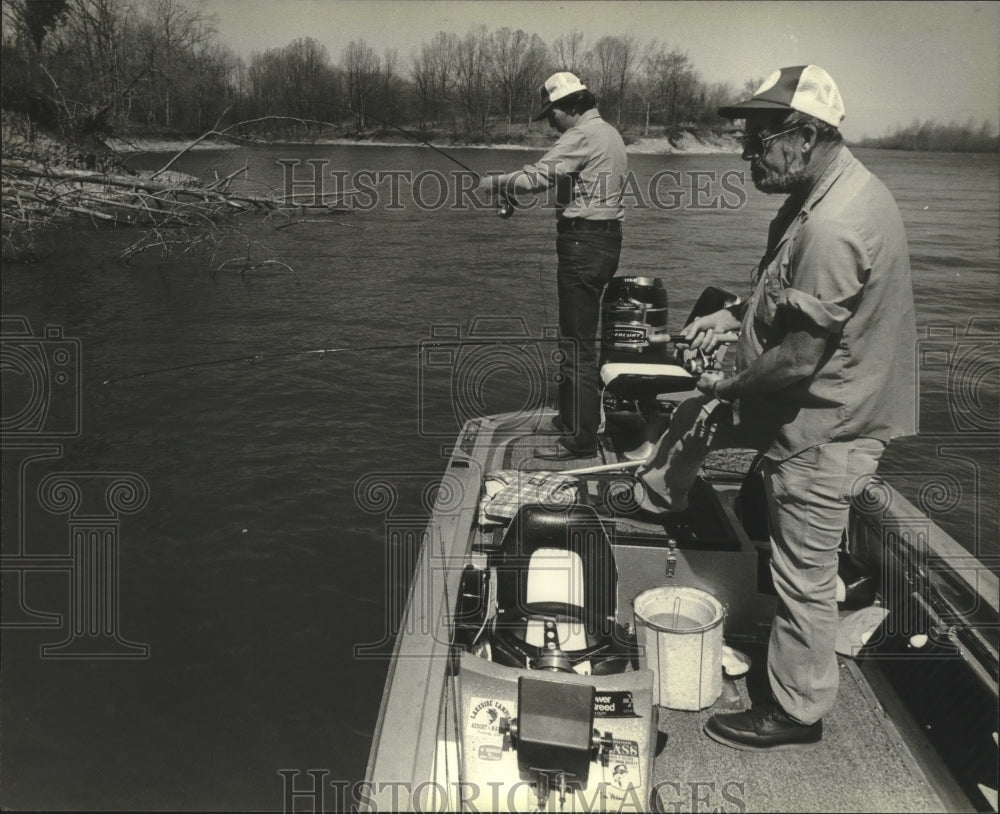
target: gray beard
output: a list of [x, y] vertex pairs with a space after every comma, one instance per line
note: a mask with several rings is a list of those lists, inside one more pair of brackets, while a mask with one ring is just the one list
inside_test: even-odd
[[783, 172], [762, 169], [759, 165], [751, 165], [751, 177], [755, 187], [760, 191], [768, 194], [783, 193], [787, 194], [799, 192], [806, 185], [805, 172], [805, 165], [787, 169]]

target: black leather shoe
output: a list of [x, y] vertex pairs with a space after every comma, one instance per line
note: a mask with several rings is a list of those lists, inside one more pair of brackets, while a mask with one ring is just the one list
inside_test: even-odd
[[543, 425], [542, 430], [549, 432], [557, 432], [561, 434], [570, 434], [570, 428], [561, 420], [560, 416], [556, 415], [549, 420]]
[[713, 715], [704, 726], [705, 733], [714, 740], [737, 749], [755, 751], [773, 751], [808, 748], [817, 745], [822, 737], [822, 721], [807, 725], [795, 721], [776, 705], [762, 705], [743, 712]]
[[533, 452], [533, 456], [537, 459], [544, 460], [557, 461], [593, 458], [597, 456], [597, 448], [580, 450], [568, 447], [561, 443], [552, 445], [540, 447], [536, 447]]

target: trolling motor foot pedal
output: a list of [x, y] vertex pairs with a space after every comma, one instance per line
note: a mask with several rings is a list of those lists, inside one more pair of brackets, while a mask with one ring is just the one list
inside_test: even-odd
[[543, 772], [550, 775], [563, 774], [576, 783], [586, 784], [589, 776], [592, 748], [595, 689], [593, 685], [569, 683], [521, 676], [518, 681], [518, 715], [513, 735], [516, 740], [519, 769], [528, 772]]
[[593, 685], [572, 683], [522, 676], [518, 680], [518, 716], [515, 720], [502, 722], [501, 730], [516, 751], [519, 772], [532, 778], [535, 786], [539, 809], [544, 810], [550, 789], [557, 789], [562, 806], [569, 788], [585, 788], [589, 780], [591, 761], [596, 760], [607, 761], [607, 755], [613, 747], [614, 739], [611, 732], [600, 733], [594, 727], [596, 689]]

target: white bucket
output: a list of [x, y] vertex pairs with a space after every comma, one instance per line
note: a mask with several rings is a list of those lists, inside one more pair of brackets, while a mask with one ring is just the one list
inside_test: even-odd
[[722, 689], [722, 658], [724, 609], [717, 599], [704, 591], [688, 587], [664, 586], [647, 590], [634, 599], [633, 606], [639, 649], [640, 667], [651, 669], [656, 677], [653, 687], [653, 704], [681, 710], [698, 710], [712, 705], [720, 696]]

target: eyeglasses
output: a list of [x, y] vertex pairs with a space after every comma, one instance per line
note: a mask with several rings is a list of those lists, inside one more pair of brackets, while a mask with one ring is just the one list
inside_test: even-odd
[[756, 133], [742, 136], [738, 140], [744, 152], [749, 152], [752, 154], [762, 155], [767, 149], [770, 142], [782, 136], [796, 131], [800, 129], [800, 124], [785, 131], [763, 137]]

